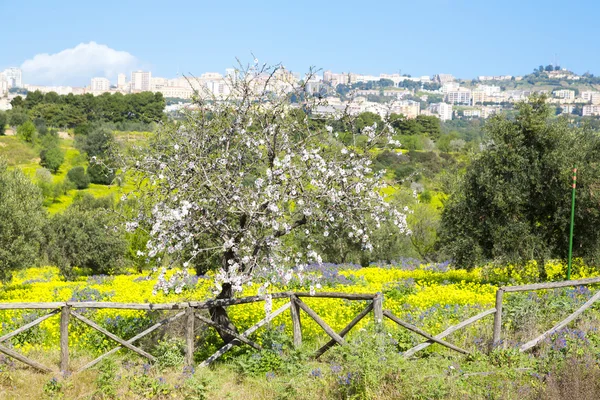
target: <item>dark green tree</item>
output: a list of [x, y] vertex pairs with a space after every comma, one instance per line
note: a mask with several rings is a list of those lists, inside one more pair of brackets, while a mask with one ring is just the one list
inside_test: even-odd
[[575, 255], [598, 261], [600, 247], [600, 193], [597, 188], [600, 184], [597, 157], [600, 152], [600, 140], [598, 134], [585, 129], [571, 128], [565, 118], [550, 119], [550, 111], [544, 97], [534, 97], [531, 101], [517, 105], [518, 114], [514, 120], [502, 115], [492, 118], [486, 126], [489, 137], [487, 148], [469, 166], [457, 189], [450, 197], [443, 211], [440, 238], [441, 247], [462, 267], [471, 267], [481, 262], [496, 260], [520, 263], [533, 259], [541, 262], [549, 258], [562, 258], [567, 256], [571, 198], [571, 168], [575, 163], [578, 167], [578, 203], [576, 219]]
[[46, 168], [53, 173], [57, 173], [64, 161], [64, 152], [57, 144], [53, 144], [43, 148], [40, 153], [40, 165]]
[[26, 109], [31, 109], [37, 105], [44, 102], [44, 94], [37, 90], [33, 92], [29, 92], [27, 96], [24, 101], [24, 105]]
[[106, 185], [110, 185], [115, 179], [115, 174], [114, 169], [110, 167], [102, 162], [91, 162], [87, 169], [87, 173], [90, 179], [91, 183]]
[[46, 214], [43, 208], [43, 197], [38, 187], [18, 169], [8, 169], [6, 163], [0, 159], [0, 276], [0, 280], [9, 279], [13, 271], [34, 266], [39, 253], [40, 244], [43, 237], [42, 232], [46, 219]]
[[76, 166], [68, 171], [67, 176], [68, 180], [73, 183], [78, 190], [85, 189], [90, 185], [90, 179], [86, 172], [85, 168], [81, 166]]
[[24, 101], [22, 97], [22, 96], [19, 95], [12, 99], [10, 103], [13, 109], [16, 109], [24, 107]]
[[98, 126], [92, 129], [91, 129], [87, 136], [78, 136], [76, 139], [78, 148], [87, 154], [89, 158], [98, 157], [103, 158], [109, 151], [114, 142], [114, 136], [112, 130], [105, 126]]
[[6, 113], [6, 112], [0, 110], [0, 136], [4, 135], [5, 133], [6, 125], [8, 122], [8, 117]]
[[116, 223], [111, 211], [113, 202], [111, 198], [95, 199], [90, 195], [76, 197], [74, 202], [64, 213], [55, 215], [51, 220], [47, 231], [48, 243], [48, 259], [59, 267], [62, 275], [69, 279], [74, 277], [73, 268], [79, 266], [85, 273], [94, 274], [112, 274], [117, 272], [122, 265], [127, 249], [127, 243], [123, 232]]
[[17, 135], [26, 142], [31, 143], [35, 142], [37, 132], [34, 123], [29, 120], [28, 120], [17, 128]]
[[23, 109], [19, 108], [14, 108], [10, 111], [9, 115], [8, 122], [11, 127], [17, 127], [23, 124], [27, 121], [29, 120], [29, 116], [27, 114]]

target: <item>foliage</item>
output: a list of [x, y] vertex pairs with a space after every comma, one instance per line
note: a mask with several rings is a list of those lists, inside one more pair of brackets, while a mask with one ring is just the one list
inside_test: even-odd
[[90, 185], [90, 179], [86, 172], [85, 168], [82, 166], [76, 166], [68, 171], [67, 175], [67, 179], [75, 185], [78, 190], [85, 189]]
[[87, 122], [109, 122], [116, 123], [137, 122], [146, 124], [164, 121], [164, 112], [165, 102], [161, 93], [155, 93], [147, 92], [123, 95], [119, 93], [113, 95], [108, 93], [97, 96], [91, 94], [79, 95], [58, 95], [52, 91], [44, 95], [38, 91], [29, 93], [24, 101], [18, 96], [13, 101], [13, 107], [20, 107], [33, 118], [42, 118], [49, 126], [72, 128]]
[[17, 129], [17, 134], [20, 138], [26, 142], [31, 143], [35, 142], [37, 132], [34, 123], [29, 120], [20, 125]]
[[40, 165], [54, 173], [58, 172], [59, 168], [63, 164], [65, 156], [63, 150], [61, 149], [56, 141], [52, 141], [45, 146], [40, 153]]
[[[348, 147], [338, 142], [333, 128], [307, 122], [308, 117], [288, 112], [290, 96], [305, 90], [278, 80], [281, 69], [254, 65], [239, 73], [241, 78], [232, 83], [232, 92], [238, 97], [235, 102], [207, 103], [198, 100], [198, 111], [190, 113], [180, 125], [169, 125], [160, 130], [147, 146], [139, 149], [139, 154], [129, 167], [152, 189], [142, 193], [156, 203], [149, 222], [152, 227], [148, 249], [151, 257], [167, 254], [171, 260], [181, 259], [185, 267], [189, 261], [180, 258], [188, 251], [192, 258], [205, 251], [219, 254], [221, 261], [215, 291], [231, 297], [232, 290], [240, 291], [258, 272], [289, 281], [293, 273], [292, 267], [323, 259], [312, 247], [295, 248], [289, 243], [296, 234], [328, 237], [330, 233], [347, 227], [349, 239], [367, 251], [372, 249], [371, 236], [386, 220], [395, 223], [397, 233], [406, 232], [406, 217], [386, 201], [380, 190], [386, 185], [379, 174], [373, 174], [368, 151], [374, 147], [394, 144], [386, 127], [364, 126], [361, 131], [365, 141], [358, 147]], [[308, 113], [321, 99], [306, 99], [303, 112]], [[167, 284], [161, 277], [159, 287]]]
[[110, 168], [105, 164], [100, 162], [93, 162], [88, 166], [87, 171], [91, 183], [106, 185], [112, 184], [115, 178], [115, 174], [114, 169]]
[[5, 111], [0, 110], [0, 136], [4, 135], [5, 133], [6, 125], [8, 122], [8, 117]]
[[158, 361], [158, 365], [162, 368], [174, 367], [183, 365], [185, 360], [185, 342], [172, 338], [170, 339], [160, 341], [154, 350], [156, 356]]
[[102, 362], [98, 368], [99, 373], [96, 379], [96, 387], [97, 385], [96, 395], [101, 399], [113, 399], [117, 398], [117, 390], [119, 382], [117, 377], [118, 367], [112, 359], [109, 359]]
[[13, 108], [11, 111], [10, 109], [8, 121], [9, 125], [13, 127], [17, 127], [23, 124], [29, 120], [29, 118], [27, 114], [23, 109], [19, 108]]
[[571, 196], [571, 168], [575, 163], [578, 167], [578, 204], [576, 216], [575, 255], [597, 260], [600, 247], [600, 232], [593, 227], [600, 224], [597, 154], [600, 150], [600, 137], [593, 132], [570, 127], [565, 119], [548, 120], [549, 110], [544, 97], [535, 97], [530, 102], [518, 105], [519, 114], [514, 121], [500, 115], [492, 118], [487, 125], [489, 140], [486, 148], [468, 167], [459, 187], [446, 204], [442, 216], [441, 244], [459, 265], [471, 267], [478, 263], [493, 259], [513, 262], [534, 259], [542, 264], [545, 259], [567, 257]]
[[65, 212], [56, 215], [50, 220], [47, 245], [49, 259], [58, 266], [65, 277], [73, 278], [73, 268], [78, 267], [92, 274], [108, 274], [117, 272], [121, 266], [127, 247], [123, 234], [117, 227], [110, 213], [112, 198], [96, 199], [89, 195], [79, 197]]
[[13, 271], [28, 267], [34, 264], [37, 258], [45, 222], [45, 212], [42, 206], [42, 196], [39, 189], [19, 170], [9, 170], [6, 164], [0, 159], [0, 222], [0, 270], [0, 280], [4, 280], [10, 277]]
[[438, 138], [441, 133], [441, 127], [439, 117], [420, 115], [415, 118], [407, 118], [401, 115], [395, 114], [390, 115], [390, 121], [397, 134], [404, 135], [425, 135], [434, 139]]
[[77, 142], [76, 143], [79, 150], [87, 154], [89, 158], [102, 157], [107, 154], [114, 142], [114, 135], [111, 129], [104, 125], [99, 125], [92, 128], [87, 135], [80, 135], [76, 137]]

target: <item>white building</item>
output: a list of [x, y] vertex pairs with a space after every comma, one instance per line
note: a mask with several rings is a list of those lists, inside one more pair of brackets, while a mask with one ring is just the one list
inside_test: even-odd
[[184, 87], [180, 86], [163, 86], [158, 92], [162, 93], [164, 98], [174, 98], [189, 99], [194, 95], [194, 91], [191, 87], [187, 86]]
[[146, 72], [141, 70], [139, 71], [133, 71], [131, 74], [131, 90], [138, 91], [151, 91], [151, 72]]
[[591, 104], [593, 105], [584, 105], [583, 108], [582, 112], [582, 116], [595, 116], [600, 115], [600, 105], [595, 105]]
[[600, 92], [594, 91], [583, 91], [582, 93], [581, 91], [581, 96], [584, 101], [587, 102], [594, 104], [600, 104]]
[[432, 104], [428, 107], [428, 111], [433, 114], [437, 114], [439, 118], [443, 121], [452, 120], [453, 114], [453, 106], [449, 104], [441, 102], [443, 103], [436, 103]]
[[336, 85], [342, 84], [346, 85], [349, 84], [349, 74], [345, 73], [333, 73], [330, 71], [325, 71], [323, 75], [323, 81], [329, 84], [334, 88], [338, 86]]
[[30, 92], [38, 91], [44, 94], [52, 92], [58, 93], [56, 94], [60, 95], [66, 95], [72, 93], [77, 95], [85, 93], [85, 88], [76, 88], [69, 86], [49, 86], [33, 85], [25, 84], [24, 87], [26, 89]]
[[153, 91], [159, 91], [164, 87], [168, 86], [168, 79], [159, 77], [151, 77], [150, 80], [150, 90]]
[[574, 100], [575, 98], [575, 91], [573, 90], [557, 90], [553, 92], [554, 97], [566, 100]]
[[392, 113], [404, 115], [405, 117], [410, 119], [415, 118], [420, 114], [420, 102], [413, 101], [409, 100], [402, 101], [397, 101], [393, 102], [390, 108], [390, 112]]
[[472, 118], [480, 118], [482, 113], [481, 109], [465, 109], [463, 112], [463, 116], [465, 117]]
[[449, 74], [439, 74], [435, 76], [435, 78], [439, 83], [443, 84], [448, 82], [452, 82], [456, 79], [455, 78], [453, 75]]
[[8, 82], [2, 73], [0, 73], [0, 98], [5, 96], [8, 92]]
[[120, 89], [124, 88], [126, 85], [127, 84], [126, 79], [126, 75], [122, 73], [119, 73], [117, 79], [117, 87]]
[[457, 82], [447, 82], [443, 84], [440, 89], [442, 93], [446, 94], [451, 91], [454, 91], [459, 90], [460, 84]]
[[22, 72], [20, 68], [12, 67], [3, 71], [2, 75], [3, 74], [8, 84], [9, 89], [12, 88], [18, 88], [22, 87]]
[[446, 101], [451, 104], [471, 104], [472, 94], [471, 90], [463, 88], [459, 88], [458, 90], [453, 91], [449, 91], [446, 95]]
[[108, 92], [110, 89], [110, 82], [107, 78], [101, 77], [95, 77], [91, 79], [90, 88], [91, 91], [97, 93], [101, 93]]

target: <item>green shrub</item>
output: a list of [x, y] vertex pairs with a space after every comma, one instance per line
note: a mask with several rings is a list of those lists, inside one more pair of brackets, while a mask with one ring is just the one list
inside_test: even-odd
[[73, 268], [78, 267], [91, 274], [112, 274], [117, 272], [122, 265], [127, 249], [127, 245], [123, 232], [115, 222], [109, 209], [112, 204], [112, 198], [104, 198], [96, 199], [90, 195], [76, 197], [73, 204], [61, 214], [56, 214], [50, 221], [47, 236], [48, 259], [59, 267], [63, 276], [69, 278], [73, 277]]
[[30, 267], [36, 262], [42, 239], [42, 228], [46, 221], [46, 214], [43, 208], [43, 198], [38, 187], [18, 168], [9, 170], [5, 162], [0, 159], [0, 280], [10, 278], [12, 272], [19, 269]]
[[153, 353], [156, 354], [158, 363], [161, 368], [175, 367], [183, 365], [185, 358], [184, 341], [173, 338], [169, 339], [160, 341], [155, 348]]
[[67, 176], [68, 180], [72, 182], [78, 190], [85, 189], [90, 185], [90, 179], [86, 172], [85, 168], [81, 166], [77, 166], [68, 171]]
[[17, 134], [20, 138], [26, 142], [31, 143], [35, 142], [37, 132], [35, 126], [32, 122], [28, 120], [17, 128]]
[[116, 389], [119, 385], [117, 375], [118, 368], [114, 361], [110, 359], [108, 359], [101, 364], [98, 368], [99, 373], [96, 379], [96, 387], [97, 385], [96, 395], [103, 399], [113, 399], [117, 398], [117, 393]]
[[5, 133], [5, 127], [8, 121], [8, 118], [6, 113], [5, 112], [0, 110], [0, 136], [4, 135]]
[[87, 173], [90, 179], [91, 183], [106, 185], [110, 185], [113, 181], [115, 177], [114, 169], [110, 168], [104, 164], [98, 163], [91, 163], [87, 169]]
[[40, 165], [55, 173], [57, 172], [64, 161], [64, 152], [59, 146], [54, 145], [48, 148], [44, 148], [40, 153]]
[[29, 118], [26, 112], [19, 108], [11, 110], [9, 115], [8, 120], [9, 125], [13, 127], [17, 127], [22, 125], [29, 120]]

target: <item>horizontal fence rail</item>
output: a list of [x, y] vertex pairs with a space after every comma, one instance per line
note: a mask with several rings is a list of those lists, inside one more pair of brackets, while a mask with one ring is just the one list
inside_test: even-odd
[[[11, 332], [0, 335], [0, 352], [42, 372], [53, 372], [54, 369], [29, 358], [4, 345], [7, 341], [56, 315], [60, 315], [60, 371], [64, 374], [81, 372], [92, 367], [118, 351], [125, 348], [154, 363], [156, 358], [134, 344], [151, 333], [178, 320], [184, 320], [185, 338], [185, 366], [192, 366], [195, 347], [195, 330], [200, 323], [234, 338], [198, 365], [202, 367], [208, 366], [236, 345], [244, 344], [261, 351], [262, 346], [249, 338], [252, 334], [289, 309], [292, 323], [293, 345], [298, 348], [302, 343], [302, 314], [308, 315], [331, 339], [315, 352], [314, 357], [318, 358], [336, 344], [343, 345], [347, 343], [345, 337], [358, 323], [371, 313], [376, 324], [381, 325], [385, 317], [399, 326], [423, 337], [425, 341], [404, 352], [403, 356], [407, 358], [436, 343], [463, 354], [470, 354], [467, 350], [448, 342], [444, 338], [490, 315], [494, 315], [493, 332], [490, 350], [501, 344], [502, 312], [504, 293], [510, 293], [587, 285], [600, 284], [600, 277], [577, 280], [501, 287], [496, 292], [495, 307], [482, 312], [446, 329], [435, 336], [395, 316], [391, 311], [383, 309], [383, 294], [322, 292], [318, 293], [298, 292], [280, 292], [267, 295], [272, 299], [288, 300], [283, 305], [240, 334], [234, 326], [226, 327], [199, 313], [199, 311], [219, 307], [227, 307], [265, 301], [267, 296], [252, 296], [239, 298], [155, 304], [149, 303], [84, 302], [28, 302], [0, 303], [0, 310], [49, 310], [45, 314]], [[164, 318], [127, 340], [119, 337], [84, 315], [83, 311], [92, 309], [140, 310], [145, 311], [178, 311], [175, 315]], [[69, 326], [73, 319], [95, 330], [115, 342], [115, 347], [75, 371], [71, 371], [69, 359]], [[302, 298], [339, 299], [351, 301], [368, 301], [367, 305], [340, 331], [336, 333]], [[551, 335], [571, 322], [600, 299], [600, 290], [576, 311], [544, 333], [519, 347], [521, 352], [529, 350]]]
[[[241, 333], [221, 325], [197, 312], [215, 307], [225, 307], [265, 301], [268, 296], [252, 296], [240, 298], [156, 304], [146, 303], [86, 302], [28, 302], [0, 303], [0, 310], [50, 310], [48, 313], [0, 337], [0, 352], [42, 372], [52, 372], [53, 369], [28, 358], [1, 344], [54, 316], [60, 314], [60, 371], [64, 374], [71, 372], [69, 362], [69, 327], [71, 319], [75, 319], [107, 337], [118, 345], [75, 371], [77, 373], [92, 367], [116, 352], [124, 348], [134, 352], [154, 363], [157, 358], [133, 344], [152, 332], [177, 320], [185, 318], [185, 361], [187, 366], [192, 366], [195, 347], [195, 326], [196, 321], [232, 336], [234, 340], [227, 343], [200, 364], [203, 368], [213, 362], [237, 344], [246, 344], [258, 350], [263, 349], [260, 345], [251, 340], [249, 336], [289, 309], [291, 310], [292, 325], [294, 337], [294, 346], [299, 347], [302, 341], [300, 309], [321, 327], [333, 339], [318, 350], [315, 356], [320, 356], [336, 343], [342, 345], [347, 344], [343, 338], [354, 326], [372, 311], [375, 320], [381, 322], [383, 313], [382, 308], [383, 297], [380, 293], [372, 294], [362, 294], [327, 292], [314, 293], [302, 292], [281, 292], [267, 295], [272, 299], [288, 299], [284, 305]], [[110, 309], [156, 311], [179, 311], [177, 314], [161, 320], [128, 340], [119, 337], [83, 315], [82, 311], [91, 309]], [[362, 311], [338, 334], [315, 312], [301, 299], [306, 297], [328, 299], [342, 299], [350, 301], [369, 301], [368, 306]]]
[[[501, 342], [502, 318], [502, 312], [504, 293], [510, 293], [554, 289], [558, 288], [584, 286], [596, 284], [600, 284], [600, 277], [594, 277], [585, 279], [551, 282], [511, 286], [504, 286], [499, 288], [496, 293], [495, 307], [496, 311], [494, 321], [493, 336], [491, 344], [492, 349], [500, 346]], [[551, 335], [564, 327], [574, 320], [597, 301], [600, 299], [600, 292], [598, 292], [577, 310], [552, 328], [536, 338], [526, 343], [519, 348], [520, 353], [526, 351], [534, 347]]]

